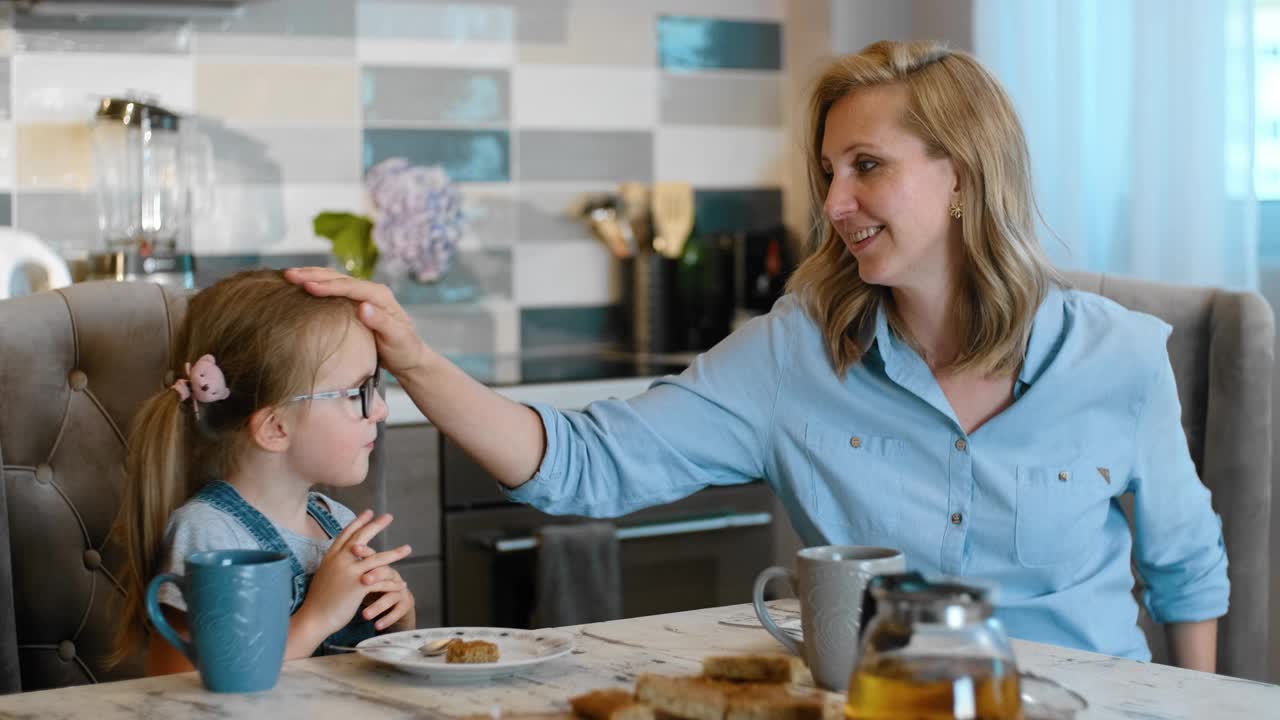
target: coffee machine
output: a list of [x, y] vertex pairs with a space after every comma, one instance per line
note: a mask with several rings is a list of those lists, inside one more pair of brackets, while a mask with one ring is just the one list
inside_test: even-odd
[[187, 127], [188, 119], [159, 105], [155, 100], [138, 94], [101, 98], [91, 132], [95, 165], [100, 234], [96, 249], [89, 254], [89, 279], [146, 280], [174, 287], [191, 288], [194, 284], [194, 261], [191, 250], [192, 222], [197, 203], [203, 203], [209, 189], [212, 160], [207, 141]]

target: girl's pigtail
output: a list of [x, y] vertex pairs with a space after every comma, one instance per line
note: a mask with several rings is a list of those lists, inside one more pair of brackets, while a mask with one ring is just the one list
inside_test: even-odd
[[109, 666], [115, 666], [146, 647], [148, 620], [145, 595], [147, 583], [158, 572], [166, 525], [169, 516], [189, 497], [191, 488], [189, 403], [184, 403], [175, 390], [167, 389], [147, 399], [135, 417], [130, 432], [126, 464], [127, 476], [125, 492], [112, 534], [125, 551], [125, 562], [120, 577], [124, 592], [124, 608], [108, 662]]

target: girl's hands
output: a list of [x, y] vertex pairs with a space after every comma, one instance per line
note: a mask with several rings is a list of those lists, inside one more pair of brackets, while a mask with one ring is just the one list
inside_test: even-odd
[[383, 569], [408, 555], [412, 549], [407, 544], [394, 549], [357, 557], [352, 548], [357, 545], [365, 546], [392, 522], [392, 516], [387, 513], [374, 520], [372, 511], [367, 510], [359, 514], [333, 542], [312, 580], [307, 596], [298, 612], [315, 631], [321, 640], [345, 626], [357, 613], [366, 595], [373, 593], [388, 593], [407, 592], [406, 585], [393, 569], [390, 574], [380, 573], [369, 582], [363, 582], [361, 577], [372, 571]]
[[[369, 586], [377, 585], [389, 581], [398, 581], [405, 585], [404, 590], [380, 593], [362, 611], [362, 616], [369, 620], [382, 616], [374, 625], [379, 632], [389, 629], [393, 631], [416, 629], [415, 598], [396, 570], [390, 566], [382, 566], [369, 571], [361, 577], [361, 582]], [[362, 559], [374, 555], [374, 551], [366, 545], [357, 545], [352, 547], [352, 551], [355, 556]]]

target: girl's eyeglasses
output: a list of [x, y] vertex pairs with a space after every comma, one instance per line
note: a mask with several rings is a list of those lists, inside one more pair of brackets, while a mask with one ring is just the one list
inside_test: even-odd
[[360, 400], [362, 417], [369, 420], [372, 411], [375, 397], [381, 387], [380, 368], [376, 368], [373, 374], [357, 387], [348, 389], [322, 392], [296, 396], [289, 399], [289, 403], [307, 400], [313, 400], [347, 398], [359, 396]]

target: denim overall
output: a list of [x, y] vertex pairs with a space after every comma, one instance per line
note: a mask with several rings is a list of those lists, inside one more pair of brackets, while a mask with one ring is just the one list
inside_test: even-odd
[[[221, 480], [208, 482], [192, 499], [206, 503], [234, 518], [256, 539], [261, 549], [288, 555], [292, 568], [292, 595], [291, 616], [303, 604], [312, 576], [304, 572], [301, 564], [277, 529], [265, 516], [252, 506], [229, 484]], [[317, 649], [315, 655], [329, 655], [328, 645], [351, 647], [377, 634], [373, 621], [364, 619], [358, 612], [347, 625], [327, 638]], [[307, 512], [331, 539], [339, 535], [343, 528], [315, 495], [308, 498]]]

